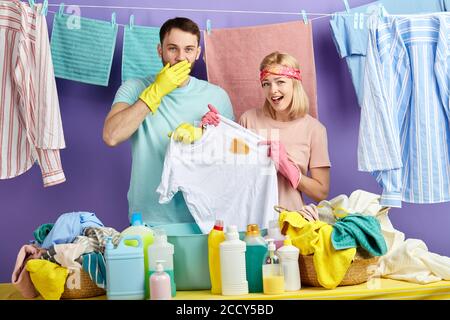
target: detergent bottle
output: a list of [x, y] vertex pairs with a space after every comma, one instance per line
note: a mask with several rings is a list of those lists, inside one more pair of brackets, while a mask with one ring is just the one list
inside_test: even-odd
[[264, 265], [264, 261], [267, 254], [267, 245], [264, 239], [261, 235], [259, 228], [257, 224], [248, 224], [246, 234], [244, 240], [246, 244], [246, 250], [245, 254], [246, 262], [246, 271], [249, 290], [250, 293], [254, 293], [263, 292], [263, 287], [262, 266]]
[[163, 260], [156, 260], [156, 271], [151, 274], [149, 288], [150, 286], [150, 300], [170, 300], [172, 296], [171, 291], [171, 279], [169, 275], [164, 271], [163, 263], [166, 262]]
[[[106, 279], [107, 299], [112, 300], [143, 300], [145, 296], [144, 269], [144, 264], [143, 243], [139, 235], [128, 236], [124, 236], [120, 241], [116, 249], [114, 247], [111, 236], [107, 238], [105, 248]], [[137, 246], [130, 246], [124, 243], [127, 240], [134, 240]]]
[[[149, 280], [149, 269], [147, 253], [148, 246], [153, 243], [153, 230], [143, 224], [142, 215], [140, 212], [133, 212], [131, 219], [131, 226], [125, 229], [121, 233], [121, 237], [129, 235], [138, 235], [141, 237], [143, 244], [144, 263], [145, 267], [144, 271], [145, 283], [145, 295], [146, 299], [149, 299], [149, 286], [148, 288]], [[130, 246], [136, 246], [137, 244], [136, 240], [126, 240], [125, 243]]]
[[269, 221], [269, 227], [267, 231], [267, 235], [265, 238], [267, 242], [267, 239], [273, 239], [276, 249], [277, 249], [283, 245], [284, 237], [280, 229], [278, 220], [273, 220]]
[[275, 252], [279, 255], [284, 274], [285, 282], [285, 291], [295, 291], [300, 290], [301, 286], [300, 274], [299, 263], [299, 249], [292, 245], [292, 240], [287, 235], [284, 241], [284, 245]]
[[154, 230], [154, 240], [153, 244], [149, 245], [148, 250], [148, 260], [149, 272], [150, 276], [157, 271], [157, 261], [162, 261], [161, 263], [163, 266], [165, 273], [169, 274], [171, 285], [171, 294], [173, 298], [176, 294], [176, 286], [174, 278], [174, 264], [173, 260], [174, 250], [174, 245], [168, 242], [167, 237], [166, 231], [164, 229], [155, 227]]
[[208, 236], [208, 259], [210, 275], [211, 285], [211, 294], [221, 294], [222, 292], [221, 280], [220, 257], [220, 245], [225, 239], [225, 235], [223, 229], [223, 220], [216, 220], [215, 224], [213, 228], [210, 232]]
[[265, 263], [263, 267], [263, 290], [264, 294], [282, 294], [284, 291], [284, 287], [285, 287], [283, 270], [280, 261], [279, 257], [275, 253], [276, 248], [273, 239], [265, 239], [268, 243], [268, 253], [266, 257]]
[[222, 295], [239, 295], [248, 294], [248, 283], [246, 277], [246, 273], [245, 256], [246, 246], [245, 242], [240, 240], [236, 225], [227, 226], [226, 240], [220, 243], [220, 265], [222, 289]]

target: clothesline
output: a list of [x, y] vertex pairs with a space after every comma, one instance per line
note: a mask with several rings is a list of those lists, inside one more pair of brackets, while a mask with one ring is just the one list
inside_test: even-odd
[[[83, 8], [91, 8], [114, 9], [125, 9], [142, 10], [165, 11], [179, 11], [198, 12], [221, 13], [227, 13], [250, 14], [260, 14], [283, 15], [293, 15], [300, 16], [303, 14], [300, 12], [270, 11], [239, 10], [206, 9], [179, 8], [151, 7], [144, 7], [122, 6], [106, 6], [84, 5], [80, 5], [64, 4], [64, 6], [73, 6]], [[330, 17], [336, 15], [336, 13], [322, 13], [306, 12], [307, 15], [319, 17], [314, 19], [325, 17]], [[433, 13], [425, 13], [423, 14], [389, 14], [389, 16], [400, 16], [398, 17], [407, 16], [414, 16], [429, 15]], [[340, 15], [348, 15], [352, 16], [357, 12], [345, 12], [345, 8], [344, 10], [339, 12]], [[48, 4], [49, 7], [59, 7], [61, 4]], [[359, 14], [367, 15], [371, 15], [371, 13], [360, 13]], [[446, 12], [438, 12], [445, 14], [450, 14]]]
[[[327, 17], [332, 16], [331, 14], [325, 14], [322, 16], [311, 19], [308, 20], [311, 21], [312, 21], [320, 19]], [[130, 24], [125, 24], [115, 23], [119, 26], [125, 27], [126, 26]], [[57, 12], [50, 10], [47, 11], [50, 13], [57, 14]], [[302, 15], [297, 13], [296, 15]], [[106, 7], [104, 8], [108, 8], [110, 7]], [[54, 6], [56, 6], [55, 4]], [[293, 12], [292, 14], [294, 14]]]
[[[236, 10], [207, 9], [176, 8], [152, 7], [144, 7], [122, 6], [107, 6], [85, 5], [78, 5], [64, 4], [64, 6], [73, 6], [83, 8], [91, 8], [114, 9], [125, 9], [142, 10], [165, 11], [179, 11], [198, 12], [221, 13], [253, 14], [287, 15], [302, 16], [305, 14], [305, 16], [317, 16], [314, 18], [308, 20], [313, 21], [334, 16], [338, 13], [324, 13], [304, 12], [306, 13], [298, 12], [272, 11]], [[430, 13], [423, 14], [389, 14], [389, 16], [403, 17], [414, 16], [424, 16], [432, 14]], [[352, 16], [356, 13], [348, 12], [339, 12], [340, 15], [348, 15]], [[48, 4], [49, 7], [60, 7], [62, 4]], [[367, 16], [371, 15], [371, 13], [357, 13], [360, 15]], [[123, 24], [115, 23], [119, 26], [125, 27], [129, 24]], [[54, 11], [48, 10], [48, 12], [57, 13]], [[446, 14], [450, 14], [450, 13], [441, 12], [439, 13]]]

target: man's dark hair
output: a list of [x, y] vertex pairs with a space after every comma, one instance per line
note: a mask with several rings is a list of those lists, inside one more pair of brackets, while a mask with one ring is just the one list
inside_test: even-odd
[[175, 17], [177, 18], [170, 19], [165, 22], [161, 27], [159, 33], [160, 40], [161, 46], [164, 38], [172, 29], [176, 28], [194, 35], [197, 36], [198, 41], [198, 45], [200, 45], [200, 30], [197, 24], [193, 21], [187, 18], [183, 17]]

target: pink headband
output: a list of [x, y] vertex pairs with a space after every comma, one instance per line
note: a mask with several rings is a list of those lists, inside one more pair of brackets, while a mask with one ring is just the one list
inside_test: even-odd
[[269, 74], [284, 76], [290, 78], [296, 79], [300, 81], [302, 80], [301, 74], [299, 69], [284, 66], [280, 66], [279, 65], [275, 66], [270, 66], [264, 69], [260, 72], [260, 81], [263, 81]]

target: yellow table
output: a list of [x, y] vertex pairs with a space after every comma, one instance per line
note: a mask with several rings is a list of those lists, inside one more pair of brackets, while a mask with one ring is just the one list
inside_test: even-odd
[[[251, 294], [239, 296], [231, 296], [213, 295], [208, 291], [178, 291], [175, 299], [182, 300], [225, 300], [229, 299], [250, 300], [259, 300], [292, 299], [315, 300], [361, 300], [367, 299], [369, 300], [378, 299], [386, 300], [390, 299], [433, 300], [450, 299], [450, 281], [442, 281], [424, 285], [386, 279], [375, 279], [366, 283], [353, 286], [343, 286], [332, 290], [328, 290], [323, 288], [307, 287], [295, 292], [288, 292], [278, 295]], [[18, 291], [9, 283], [0, 284], [0, 300], [22, 300], [24, 299]], [[106, 299], [105, 295], [90, 299]], [[43, 299], [39, 297], [35, 299]]]

